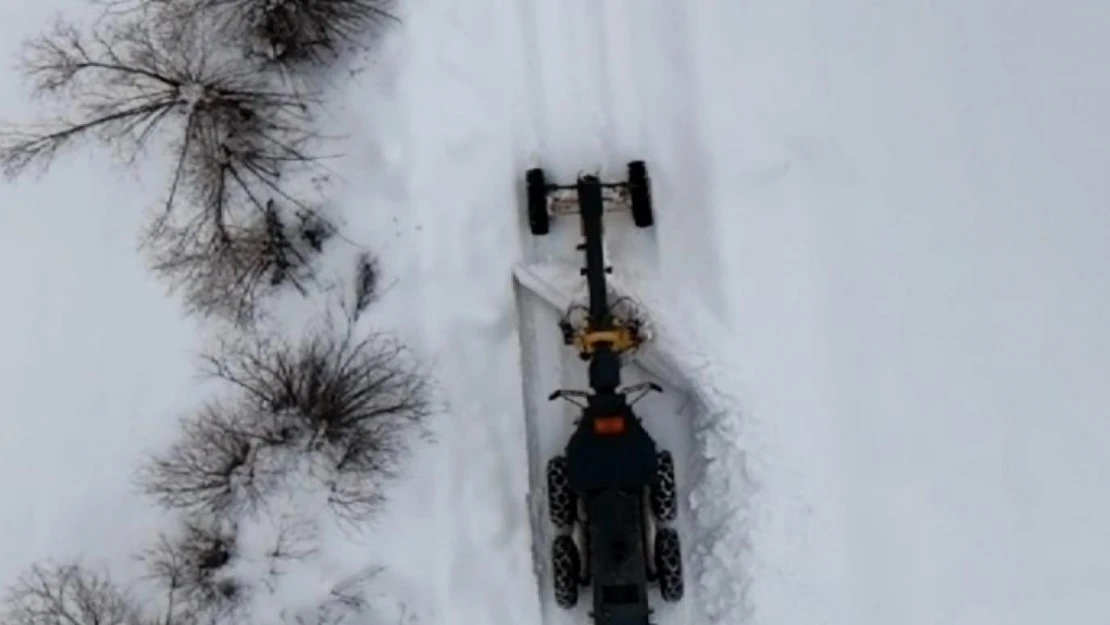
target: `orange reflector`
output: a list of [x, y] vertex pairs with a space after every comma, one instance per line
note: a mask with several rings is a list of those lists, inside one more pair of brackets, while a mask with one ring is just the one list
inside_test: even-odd
[[625, 420], [623, 416], [619, 415], [614, 416], [598, 417], [593, 420], [593, 426], [595, 434], [602, 435], [614, 435], [623, 433], [625, 429]]

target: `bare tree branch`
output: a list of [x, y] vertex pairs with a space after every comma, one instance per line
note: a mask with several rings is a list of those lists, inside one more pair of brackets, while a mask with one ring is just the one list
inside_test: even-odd
[[50, 34], [33, 39], [24, 49], [23, 70], [32, 80], [34, 93], [74, 111], [41, 124], [6, 126], [0, 134], [0, 166], [10, 180], [35, 165], [45, 169], [61, 151], [84, 139], [92, 137], [120, 151], [132, 162], [157, 135], [172, 149], [174, 164], [165, 205], [168, 212], [175, 205], [184, 188], [200, 214], [192, 223], [212, 222], [217, 231], [227, 226], [235, 209], [262, 211], [271, 196], [297, 203], [278, 182], [290, 165], [306, 165], [316, 158], [306, 151], [316, 137], [311, 128], [310, 107], [319, 101], [312, 94], [294, 93], [273, 84], [273, 78], [256, 65], [201, 39], [189, 25], [140, 17], [117, 20], [88, 36], [61, 20]]
[[76, 563], [49, 563], [35, 565], [8, 590], [4, 598], [5, 612], [3, 622], [7, 625], [145, 625], [140, 612], [130, 596], [114, 584], [108, 574], [90, 570]]
[[205, 372], [226, 382], [240, 394], [232, 401], [210, 404], [184, 422], [185, 438], [141, 468], [139, 483], [165, 507], [210, 511], [225, 515], [254, 510], [277, 488], [291, 484], [294, 471], [309, 466], [307, 477], [328, 487], [333, 510], [346, 519], [364, 518], [382, 504], [384, 483], [397, 475], [400, 461], [409, 449], [410, 435], [425, 435], [424, 422], [433, 410], [429, 382], [402, 344], [386, 335], [372, 335], [362, 340], [324, 328], [309, 332], [302, 341], [294, 343], [256, 332], [223, 343], [218, 351], [204, 356]]
[[267, 337], [225, 342], [221, 353], [207, 357], [209, 373], [246, 391], [262, 410], [289, 415], [308, 436], [307, 444], [317, 450], [327, 449], [337, 468], [363, 466], [376, 471], [391, 465], [386, 460], [394, 454], [373, 457], [376, 451], [393, 451], [401, 442], [401, 434], [408, 426], [421, 423], [430, 410], [428, 383], [411, 360], [411, 354], [400, 342], [384, 334], [374, 334], [357, 341], [348, 332], [338, 336], [329, 330], [314, 330], [296, 344]]
[[281, 485], [284, 470], [282, 459], [274, 452], [290, 442], [295, 433], [255, 413], [252, 407], [226, 401], [207, 404], [198, 413], [183, 421], [183, 437], [163, 453], [153, 457], [140, 467], [137, 481], [144, 491], [164, 507], [208, 512], [229, 518], [242, 513], [256, 510], [266, 496]]
[[293, 612], [282, 611], [282, 621], [291, 625], [343, 625], [356, 622], [365, 622], [367, 613], [372, 606], [369, 594], [370, 583], [381, 571], [381, 567], [368, 567], [338, 582], [331, 590], [328, 597], [312, 609]]
[[171, 289], [183, 291], [187, 310], [202, 316], [220, 316], [242, 327], [257, 321], [260, 303], [281, 289], [291, 288], [307, 296], [309, 283], [316, 279], [312, 261], [331, 232], [331, 225], [314, 213], [300, 213], [295, 226], [288, 225], [280, 215], [274, 202], [270, 200], [262, 213], [243, 225], [228, 226], [219, 231], [190, 227], [163, 229], [158, 236], [149, 238], [153, 270], [171, 285]]
[[357, 319], [379, 296], [379, 287], [381, 270], [379, 260], [368, 252], [364, 252], [359, 255], [357, 262], [355, 284], [355, 299], [352, 317]]
[[227, 571], [237, 553], [237, 534], [235, 525], [215, 517], [193, 516], [185, 518], [177, 534], [162, 534], [156, 543], [140, 555], [140, 560], [146, 564], [149, 577], [164, 591], [169, 599], [166, 609], [169, 622], [195, 622], [225, 618], [241, 607], [248, 593], [248, 588]]
[[[303, 195], [318, 185], [322, 156], [315, 149], [323, 138], [314, 127], [312, 111], [321, 103], [317, 95], [297, 88], [266, 70], [266, 63], [246, 58], [218, 36], [236, 11], [285, 11], [289, 2], [311, 4], [313, 11], [332, 12], [342, 23], [361, 14], [340, 2], [330, 8], [317, 6], [321, 0], [238, 0], [100, 0], [107, 17], [89, 34], [60, 19], [51, 32], [30, 41], [23, 50], [22, 66], [36, 96], [66, 112], [33, 123], [0, 125], [0, 169], [11, 180], [32, 168], [46, 171], [61, 153], [91, 139], [112, 149], [130, 163], [157, 148], [167, 150], [170, 160], [164, 204], [144, 236], [143, 246], [151, 255], [155, 271], [184, 294], [188, 311], [205, 316], [220, 316], [240, 325], [255, 322], [259, 302], [286, 287], [304, 293], [313, 276], [310, 261], [333, 230]], [[369, 12], [377, 0], [345, 0]]]
[[377, 32], [387, 25], [398, 21], [392, 10], [393, 0], [192, 0], [183, 4], [195, 14], [206, 15], [212, 24], [220, 25], [226, 39], [243, 42], [248, 52], [284, 66], [295, 66], [304, 64], [323, 65], [337, 58], [345, 47], [357, 44], [365, 35]]
[[305, 518], [300, 518], [290, 515], [283, 515], [275, 521], [277, 526], [272, 543], [265, 553], [265, 557], [269, 564], [268, 574], [272, 578], [280, 577], [286, 573], [285, 567], [288, 563], [303, 560], [316, 554], [318, 549], [314, 544], [317, 534], [318, 526], [312, 521]]

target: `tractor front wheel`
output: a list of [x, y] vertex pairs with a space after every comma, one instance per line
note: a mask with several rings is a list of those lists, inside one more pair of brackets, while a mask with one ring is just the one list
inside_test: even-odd
[[547, 207], [547, 198], [548, 190], [544, 171], [538, 167], [526, 171], [526, 181], [527, 203], [530, 230], [533, 235], [540, 236], [548, 234], [550, 227], [550, 218]]
[[631, 205], [631, 211], [635, 225], [640, 228], [646, 228], [652, 226], [654, 222], [650, 180], [647, 174], [645, 161], [633, 161], [628, 164], [628, 187]]

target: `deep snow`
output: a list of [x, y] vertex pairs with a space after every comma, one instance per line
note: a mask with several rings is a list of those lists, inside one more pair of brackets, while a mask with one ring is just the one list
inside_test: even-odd
[[[129, 548], [155, 531], [158, 518], [130, 485], [131, 470], [148, 445], [157, 445], [173, 434], [165, 427], [166, 412], [193, 399], [191, 350], [195, 348], [195, 327], [183, 319], [177, 304], [165, 297], [165, 289], [148, 274], [135, 250], [136, 235], [147, 192], [134, 177], [123, 176], [95, 151], [79, 151], [40, 180], [31, 177], [16, 184], [0, 184], [0, 321], [0, 396], [5, 401], [0, 423], [0, 493], [4, 494], [0, 522], [0, 584], [6, 585], [33, 562], [84, 553], [90, 562], [107, 564], [127, 575], [137, 571]], [[64, 1], [0, 6], [0, 54], [4, 68], [11, 68], [21, 40], [50, 26], [53, 12], [68, 7]], [[0, 83], [0, 117], [19, 120], [34, 112], [19, 77], [6, 70]]]
[[[1099, 68], [1100, 28], [1110, 15], [1105, 6], [1077, 2], [1056, 6], [991, 2], [874, 11], [866, 21], [839, 10], [821, 14], [820, 48], [844, 50], [843, 57], [826, 57], [823, 80], [841, 94], [827, 104], [821, 123], [843, 175], [815, 160], [811, 170], [818, 179], [809, 196], [823, 248], [820, 277], [825, 293], [837, 399], [829, 413], [841, 430], [849, 570], [857, 614], [902, 622], [1031, 623], [1064, 618], [1089, 624], [1106, 620], [1110, 569], [1106, 564], [1110, 510], [1103, 499], [1108, 469], [1101, 443], [1110, 433], [1102, 381], [1110, 368], [1107, 333], [1099, 327], [1110, 311], [1106, 290], [1110, 217], [1103, 208], [1110, 190], [1101, 171], [1110, 149], [1094, 138], [1107, 132], [1108, 82]], [[863, 67], [876, 85], [869, 99], [851, 98]], [[864, 34], [845, 41], [849, 24]]]
[[[534, 570], [527, 427], [512, 270], [517, 261], [555, 258], [561, 251], [523, 236], [520, 180], [524, 168], [540, 163], [562, 178], [593, 168], [615, 177], [628, 159], [646, 158], [654, 176], [658, 225], [649, 244], [614, 242], [629, 266], [644, 262], [639, 289], [684, 352], [711, 365], [702, 393], [723, 393], [740, 404], [721, 463], [744, 473], [735, 515], [723, 516], [744, 547], [697, 560], [706, 567], [697, 605], [722, 623], [1105, 623], [1110, 615], [1106, 439], [1110, 431], [1102, 384], [1110, 370], [1107, 181], [1110, 83], [1101, 67], [1110, 8], [1093, 3], [973, 2], [667, 2], [660, 0], [407, 1], [403, 27], [335, 104], [351, 138], [343, 169], [352, 238], [378, 249], [396, 286], [382, 305], [438, 370], [450, 409], [437, 423], [438, 445], [422, 448], [371, 539], [332, 543], [332, 559], [351, 571], [368, 560], [391, 566], [390, 586], [405, 596], [418, 622], [539, 623], [548, 591]], [[2, 489], [31, 512], [5, 515], [0, 531], [0, 581], [41, 557], [83, 551], [131, 565], [118, 552], [151, 527], [143, 505], [128, 492], [126, 479], [142, 447], [173, 435], [166, 409], [189, 401], [193, 331], [140, 265], [129, 221], [143, 201], [117, 173], [79, 156], [41, 182], [3, 188], [5, 314], [0, 342], [7, 413], [0, 438]], [[4, 49], [47, 24], [49, 6], [39, 3], [4, 9]], [[691, 484], [693, 500], [725, 481], [717, 472]], [[1, 93], [7, 113], [25, 106], [12, 80]], [[692, 545], [715, 539], [705, 532], [685, 538]], [[60, 392], [59, 379], [81, 382]]]

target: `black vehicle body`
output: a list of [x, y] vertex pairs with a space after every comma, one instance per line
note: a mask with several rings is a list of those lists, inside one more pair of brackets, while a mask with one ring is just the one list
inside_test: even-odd
[[[615, 318], [609, 302], [603, 246], [604, 189], [617, 189], [616, 199], [629, 199], [636, 225], [647, 228], [653, 221], [644, 162], [630, 162], [628, 183], [602, 184], [595, 176], [580, 176], [575, 186], [547, 185], [542, 170], [530, 170], [527, 175], [530, 226], [536, 236], [548, 233], [551, 204], [547, 196], [553, 191], [573, 189], [582, 227], [585, 268], [589, 299], [585, 327], [577, 329], [561, 323], [565, 342], [576, 347], [581, 358], [588, 362], [590, 391], [558, 390], [549, 399], [564, 398], [582, 408], [564, 453], [550, 460], [547, 469], [549, 509], [553, 524], [560, 529], [552, 545], [556, 602], [566, 609], [578, 603], [578, 586], [592, 586], [592, 617], [597, 625], [649, 625], [651, 613], [647, 588], [658, 580], [663, 599], [676, 602], [682, 595], [682, 575], [677, 533], [673, 529], [657, 527], [674, 519], [675, 508], [673, 462], [668, 451], [660, 451], [632, 406], [645, 393], [662, 389], [651, 382], [621, 388], [622, 353], [636, 347], [642, 340], [635, 320]], [[631, 402], [629, 394], [640, 392]]]
[[[645, 489], [654, 481], [657, 465], [656, 446], [622, 395], [594, 394], [590, 400], [565, 450], [569, 485], [581, 501], [584, 514], [584, 543], [588, 568], [586, 580], [592, 581], [594, 620], [600, 625], [647, 625], [651, 611], [648, 602], [647, 588], [651, 575], [648, 519], [645, 518]], [[597, 435], [593, 422], [623, 412], [627, 429], [619, 435]]]

